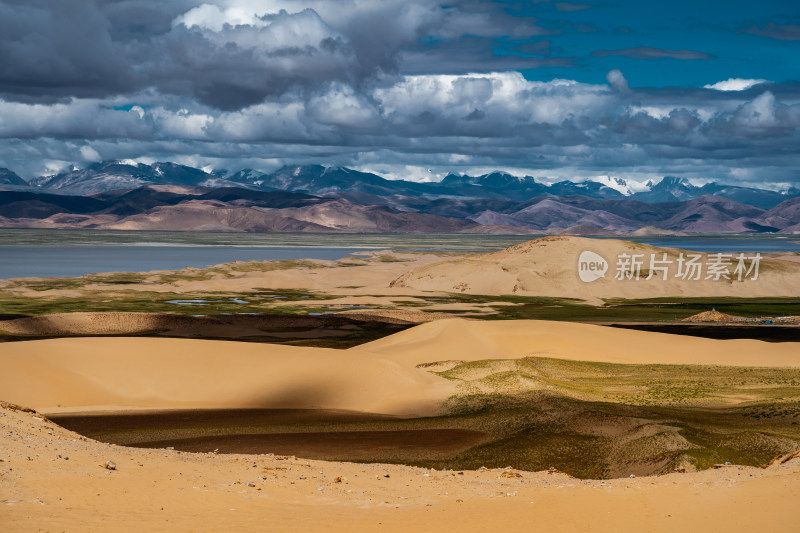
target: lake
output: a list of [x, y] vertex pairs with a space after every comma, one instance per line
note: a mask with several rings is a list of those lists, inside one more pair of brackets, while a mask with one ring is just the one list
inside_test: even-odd
[[358, 251], [354, 249], [319, 247], [261, 247], [168, 245], [164, 246], [131, 245], [127, 246], [109, 245], [88, 246], [84, 245], [62, 246], [0, 246], [0, 278], [25, 277], [70, 277], [102, 272], [127, 271], [175, 270], [190, 266], [199, 268], [236, 261], [296, 259], [313, 259], [336, 260]]
[[711, 236], [697, 235], [699, 236], [663, 237], [623, 237], [627, 240], [662, 247], [676, 248], [700, 252], [721, 252], [725, 253], [744, 252], [749, 253], [800, 252], [800, 236], [744, 235], [715, 235]]
[[[295, 259], [337, 260], [361, 251], [382, 249], [415, 250], [494, 251], [531, 239], [537, 236], [482, 235], [450, 235], [254, 234], [92, 231], [64, 230], [0, 230], [0, 278], [23, 277], [70, 277], [99, 272], [173, 270], [190, 266], [199, 268], [235, 261]], [[706, 252], [755, 252], [800, 251], [797, 237], [752, 235], [628, 238], [640, 243]]]

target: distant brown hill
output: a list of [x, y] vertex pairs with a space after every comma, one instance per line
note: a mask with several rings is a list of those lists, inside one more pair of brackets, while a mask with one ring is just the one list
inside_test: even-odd
[[237, 188], [199, 189], [193, 192], [172, 192], [153, 187], [144, 187], [135, 190], [89, 196], [72, 196], [0, 191], [0, 227], [183, 231], [301, 232], [355, 232], [368, 233], [401, 232], [452, 233], [479, 226], [473, 221], [424, 213], [400, 212], [385, 206], [364, 206], [339, 198], [322, 198], [306, 194], [281, 191], [255, 191]]
[[780, 233], [800, 233], [800, 199], [790, 198], [767, 211], [723, 197], [707, 195], [684, 201], [649, 203], [633, 198], [595, 198], [587, 196], [540, 196], [521, 201], [499, 198], [439, 197], [408, 190], [406, 194], [381, 195], [371, 192], [324, 189], [313, 193], [278, 190], [259, 190], [230, 186], [214, 188], [183, 185], [150, 185], [134, 189], [105, 191], [84, 196], [74, 196], [36, 191], [0, 191], [0, 227], [71, 228], [184, 231], [304, 232], [335, 232], [384, 233], [388, 232], [546, 234], [599, 235], [655, 235], [717, 232]]

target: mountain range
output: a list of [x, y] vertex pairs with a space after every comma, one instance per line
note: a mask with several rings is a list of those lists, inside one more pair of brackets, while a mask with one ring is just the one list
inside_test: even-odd
[[27, 187], [29, 184], [14, 172], [8, 169], [4, 168], [0, 168], [0, 186], [6, 185], [17, 186]]
[[129, 190], [113, 191], [83, 196], [20, 191], [0, 191], [0, 227], [76, 228], [97, 229], [193, 231], [408, 233], [548, 233], [603, 234], [646, 232], [653, 234], [686, 233], [763, 232], [800, 233], [800, 198], [791, 198], [768, 210], [742, 204], [726, 198], [708, 195], [684, 201], [651, 203], [629, 198], [600, 199], [583, 196], [539, 196], [523, 202], [489, 198], [439, 198], [431, 200], [411, 195], [400, 210], [390, 206], [360, 203], [341, 196], [319, 196], [287, 191], [261, 191], [237, 187], [210, 188], [154, 185]]
[[284, 167], [270, 174], [252, 170], [210, 172], [173, 163], [137, 164], [111, 161], [25, 182], [11, 170], [0, 169], [0, 202], [0, 227], [64, 227], [142, 230], [364, 232], [576, 233], [597, 234], [636, 232], [664, 233], [759, 232], [800, 233], [800, 189], [783, 192], [711, 183], [699, 187], [684, 179], [669, 177], [636, 187], [617, 177], [597, 181], [542, 183], [531, 177], [520, 178], [499, 171], [479, 176], [450, 174], [438, 183], [390, 180], [377, 175], [345, 168], [310, 165]]
[[224, 170], [209, 172], [196, 168], [167, 162], [160, 162], [149, 165], [134, 162], [106, 161], [91, 164], [82, 169], [76, 168], [53, 175], [37, 177], [27, 182], [10, 170], [0, 168], [0, 187], [33, 190], [59, 194], [76, 194], [81, 195], [153, 185], [201, 186], [214, 188], [236, 186], [259, 190], [282, 190], [307, 193], [319, 196], [333, 195], [348, 197], [354, 201], [390, 205], [394, 196], [490, 198], [524, 201], [540, 196], [585, 196], [593, 198], [629, 198], [650, 202], [684, 201], [707, 195], [715, 195], [764, 209], [769, 209], [789, 198], [800, 196], [800, 189], [794, 188], [781, 192], [771, 190], [714, 183], [697, 186], [683, 178], [667, 177], [640, 185], [618, 178], [606, 177], [580, 182], [565, 180], [548, 184], [529, 176], [519, 177], [503, 172], [494, 172], [479, 176], [449, 174], [437, 183], [386, 179], [376, 174], [339, 167], [326, 167], [319, 165], [287, 166], [269, 173], [246, 169], [230, 172]]
[[148, 186], [126, 191], [107, 192], [91, 196], [76, 196], [17, 191], [0, 191], [0, 227], [112, 229], [121, 230], [209, 231], [284, 232], [354, 232], [363, 233], [436, 232], [454, 233], [478, 225], [473, 221], [421, 213], [401, 213], [384, 206], [367, 206], [354, 204], [343, 198], [323, 198], [300, 193], [280, 191], [257, 191], [241, 188], [210, 189], [172, 186]]

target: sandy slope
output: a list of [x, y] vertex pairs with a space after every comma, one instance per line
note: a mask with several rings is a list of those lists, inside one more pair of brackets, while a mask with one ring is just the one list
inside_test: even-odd
[[440, 402], [453, 392], [454, 383], [417, 368], [417, 364], [448, 360], [474, 360], [533, 356], [618, 363], [715, 364], [738, 366], [800, 366], [800, 351], [795, 343], [770, 343], [748, 340], [723, 341], [572, 323], [537, 321], [506, 321], [488, 322], [453, 319], [429, 322], [379, 340], [346, 350], [186, 339], [128, 338], [71, 338], [5, 343], [0, 348], [0, 388], [4, 400], [40, 409], [84, 410], [110, 408], [277, 407], [342, 409], [391, 414], [414, 415], [436, 413], [440, 408]]
[[640, 331], [578, 323], [530, 320], [498, 321], [483, 321], [452, 319], [427, 323], [351, 349], [348, 351], [366, 351], [382, 355], [409, 366], [448, 359], [468, 361], [532, 356], [574, 360], [631, 364], [689, 364], [747, 366], [800, 366], [800, 347], [795, 343], [770, 343], [746, 339], [722, 340]]
[[450, 383], [429, 373], [369, 354], [328, 349], [186, 339], [127, 338], [66, 338], [3, 344], [0, 348], [0, 391], [4, 400], [40, 409], [88, 410], [115, 407], [125, 408], [266, 407], [325, 408], [411, 415], [428, 414], [436, 411], [441, 400], [451, 393]]
[[57, 335], [90, 335], [113, 334], [133, 334], [147, 332], [162, 331], [194, 325], [198, 321], [192, 317], [151, 313], [89, 312], [76, 312], [74, 313], [57, 313], [39, 316], [21, 318], [10, 320], [0, 320], [0, 330], [15, 335], [38, 335], [42, 336]]
[[[520, 244], [495, 253], [455, 259], [422, 266], [410, 270], [392, 282], [392, 287], [413, 290], [425, 290], [487, 295], [501, 295], [510, 294], [582, 299], [600, 303], [602, 298], [633, 298], [730, 296], [751, 297], [800, 295], [800, 264], [772, 258], [761, 260], [759, 280], [706, 280], [705, 268], [700, 280], [685, 280], [674, 277], [678, 266], [674, 262], [666, 281], [659, 274], [647, 281], [651, 254], [656, 254], [656, 259], [662, 259], [665, 252], [668, 260], [676, 261], [681, 251], [676, 249], [661, 248], [615, 239], [602, 240], [574, 237], [545, 237]], [[581, 281], [578, 275], [578, 259], [582, 251], [593, 251], [606, 259], [609, 269], [604, 278], [588, 283]], [[643, 254], [642, 276], [639, 280], [631, 279], [615, 280], [617, 258], [622, 254]], [[701, 263], [705, 263], [708, 256], [703, 253]]]
[[[490, 470], [459, 473], [379, 464], [367, 465], [310, 461], [290, 457], [192, 454], [173, 451], [124, 448], [90, 441], [56, 426], [39, 415], [0, 406], [0, 523], [3, 531], [294, 531], [529, 531], [585, 532], [660, 531], [795, 532], [800, 521], [800, 459], [787, 456], [782, 463], [767, 468], [731, 467], [697, 473], [605, 481], [581, 481], [559, 474]], [[107, 461], [114, 461], [117, 470], [103, 468]]]
[[[527, 529], [533, 524], [545, 531], [796, 531], [800, 518], [800, 457], [766, 469], [731, 467], [697, 473], [605, 481], [580, 481], [557, 473], [490, 470], [459, 473], [389, 465], [309, 461], [292, 457], [195, 454], [104, 445], [68, 432], [38, 415], [0, 405], [0, 527], [4, 531], [230, 531], [253, 530], [310, 531], [485, 531]], [[94, 410], [99, 408], [276, 407], [315, 407], [411, 415], [432, 413], [452, 391], [452, 383], [414, 367], [422, 362], [536, 355], [598, 361], [800, 366], [800, 352], [796, 345], [700, 339], [579, 324], [533, 321], [483, 322], [456, 319], [431, 322], [357, 348], [341, 350], [199, 340], [134, 338], [76, 338], [10, 343], [0, 345], [0, 394], [6, 400], [54, 411]], [[103, 468], [107, 461], [114, 461], [117, 470]]]
[[[125, 448], [88, 441], [37, 416], [0, 405], [0, 531], [228, 531], [273, 529], [288, 531], [479, 531], [540, 529], [547, 531], [796, 531], [800, 518], [800, 457], [766, 469], [732, 467], [697, 473], [601, 482], [576, 480], [557, 474], [489, 470], [481, 472], [436, 472], [400, 466], [331, 463], [265, 456], [223, 456]], [[453, 390], [453, 383], [415, 367], [424, 362], [536, 356], [621, 363], [685, 363], [748, 366], [800, 366], [800, 350], [795, 343], [772, 344], [746, 340], [722, 341], [569, 323], [534, 321], [479, 322], [454, 319], [428, 323], [356, 348], [340, 350], [178, 339], [120, 338], [73, 338], [0, 344], [0, 399], [51, 411], [79, 411], [114, 408], [307, 407], [413, 415], [434, 413]], [[458, 290], [487, 294], [511, 293], [577, 297], [738, 294], [750, 296], [799, 294], [800, 264], [773, 263], [758, 286], [673, 282], [614, 286], [602, 281], [587, 285], [576, 280], [574, 263], [585, 239], [557, 239], [533, 242], [475, 259], [460, 259], [418, 268], [402, 276], [393, 289], [385, 287], [407, 264], [389, 263], [366, 267], [326, 269], [324, 274], [302, 270], [255, 273], [235, 279], [187, 282], [184, 289], [224, 290], [260, 286], [340, 289], [357, 282], [362, 295], [382, 286], [386, 294], [407, 294], [423, 290]], [[610, 255], [633, 244], [591, 240], [595, 250]], [[113, 472], [102, 467], [109, 459], [118, 465]], [[121, 325], [108, 323], [116, 333]]]

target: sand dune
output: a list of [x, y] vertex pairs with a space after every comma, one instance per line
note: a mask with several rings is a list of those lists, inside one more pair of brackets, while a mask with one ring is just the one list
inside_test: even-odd
[[74, 313], [60, 313], [0, 321], [0, 330], [15, 335], [38, 335], [43, 336], [76, 335], [126, 334], [165, 331], [171, 329], [189, 327], [199, 322], [196, 318], [154, 313], [87, 312], [78, 312]]
[[[535, 523], [537, 530], [566, 532], [713, 531], [738, 532], [795, 532], [800, 518], [796, 495], [800, 492], [800, 458], [790, 454], [766, 469], [735, 466], [695, 473], [608, 481], [580, 481], [559, 473], [491, 469], [458, 473], [391, 465], [323, 462], [276, 456], [217, 455], [117, 447], [86, 440], [35, 414], [0, 405], [0, 521], [4, 532], [48, 530], [69, 531], [256, 531], [276, 527], [282, 531], [487, 531], [528, 529]], [[114, 462], [115, 471], [104, 468], [108, 461]]]
[[[505, 295], [510, 294], [582, 299], [598, 303], [604, 298], [703, 297], [716, 296], [762, 297], [767, 296], [800, 296], [800, 264], [772, 258], [761, 260], [759, 279], [750, 280], [705, 279], [706, 269], [699, 280], [676, 278], [677, 266], [676, 261], [682, 250], [655, 247], [616, 239], [601, 240], [576, 237], [545, 237], [523, 243], [498, 252], [439, 262], [419, 267], [406, 272], [391, 283], [393, 288], [489, 295]], [[604, 278], [588, 283], [581, 281], [578, 275], [578, 259], [582, 251], [593, 251], [607, 260], [609, 269]], [[615, 280], [617, 257], [622, 254], [642, 254], [644, 262], [640, 279]], [[673, 263], [667, 280], [663, 280], [660, 274], [648, 280], [650, 254], [656, 254], [656, 259], [663, 259], [664, 252]], [[708, 260], [708, 254], [701, 254], [703, 264]]]
[[453, 390], [453, 383], [415, 367], [420, 364], [446, 360], [473, 360], [515, 358], [531, 356], [631, 364], [701, 364], [792, 367], [800, 366], [800, 350], [795, 343], [770, 343], [748, 340], [723, 341], [572, 323], [537, 321], [504, 321], [488, 322], [451, 319], [427, 323], [373, 342], [346, 350], [184, 339], [128, 338], [72, 338], [6, 343], [0, 349], [0, 388], [4, 400], [41, 409], [82, 410], [116, 408], [188, 408], [279, 407], [340, 409], [406, 415], [435, 413]]
[[[800, 456], [787, 456], [766, 469], [732, 466], [698, 473], [606, 481], [580, 481], [561, 474], [493, 469], [461, 473], [387, 465], [328, 463], [291, 457], [195, 454], [174, 451], [125, 448], [91, 441], [58, 427], [40, 416], [0, 405], [0, 530], [15, 531], [42, 529], [93, 531], [225, 530], [260, 529], [275, 523], [285, 530], [480, 531], [515, 528], [535, 522], [541, 529], [563, 531], [696, 531], [796, 531], [800, 516], [796, 503], [800, 487]], [[113, 409], [278, 408], [334, 409], [417, 417], [441, 412], [444, 401], [456, 391], [456, 384], [416, 366], [444, 360], [468, 361], [532, 356], [616, 363], [800, 367], [798, 343], [767, 343], [749, 340], [722, 341], [572, 323], [537, 321], [472, 321], [449, 319], [433, 321], [355, 348], [338, 350], [200, 340], [151, 338], [68, 338], [0, 344], [0, 399], [50, 412], [82, 412]], [[385, 287], [402, 265], [388, 263], [366, 273], [362, 294], [369, 295], [377, 285], [394, 294], [426, 290], [492, 294], [523, 294], [583, 298], [715, 295], [765, 296], [798, 294], [800, 264], [768, 260], [759, 283], [653, 281], [581, 283], [576, 275], [577, 254], [587, 246], [607, 257], [622, 251], [650, 253], [651, 248], [618, 241], [554, 238], [528, 242], [498, 253], [443, 262], [413, 269]], [[167, 324], [157, 315], [86, 315], [8, 321], [1, 327], [17, 335], [68, 330], [71, 334], [124, 333], [185, 327], [179, 316]], [[270, 286], [350, 286], [353, 271], [342, 267], [323, 277], [306, 270], [256, 274], [282, 283]], [[103, 467], [108, 460], [117, 463], [114, 471]], [[225, 280], [208, 280], [204, 288]]]
[[450, 383], [422, 370], [400, 365], [389, 359], [363, 353], [314, 348], [185, 339], [121, 338], [69, 338], [3, 344], [0, 350], [0, 389], [4, 400], [39, 409], [84, 410], [116, 408], [189, 408], [278, 407], [340, 409], [393, 414], [415, 415], [435, 413], [440, 401], [450, 393]]
[[578, 323], [529, 320], [499, 321], [482, 321], [451, 319], [427, 323], [351, 349], [348, 351], [368, 351], [410, 366], [437, 361], [450, 360], [468, 361], [532, 356], [574, 360], [628, 364], [680, 364], [796, 367], [800, 366], [800, 346], [796, 343], [770, 343], [747, 339], [719, 340], [632, 330]]
[[[676, 530], [795, 531], [800, 515], [795, 504], [800, 487], [800, 458], [789, 454], [766, 469], [732, 466], [696, 473], [600, 481], [578, 480], [556, 472], [523, 472], [510, 469], [490, 469], [460, 473], [391, 465], [324, 462], [269, 455], [228, 455], [128, 448], [94, 442], [67, 431], [40, 416], [0, 404], [0, 519], [4, 531], [27, 531], [38, 528], [89, 531], [234, 530], [263, 528], [266, 519], [287, 531], [374, 530], [480, 531], [515, 528], [534, 521], [543, 529], [563, 531], [672, 531]], [[454, 390], [453, 383], [416, 367], [420, 363], [450, 359], [467, 360], [537, 356], [622, 363], [684, 363], [746, 365], [800, 366], [800, 351], [795, 343], [770, 344], [753, 341], [718, 341], [579, 324], [536, 321], [483, 322], [456, 319], [431, 322], [353, 349], [337, 350], [201, 340], [134, 338], [70, 338], [0, 344], [0, 395], [6, 400], [52, 412], [145, 408], [154, 409], [262, 407], [322, 408], [414, 416], [435, 413]], [[114, 471], [103, 467], [113, 460]]]

